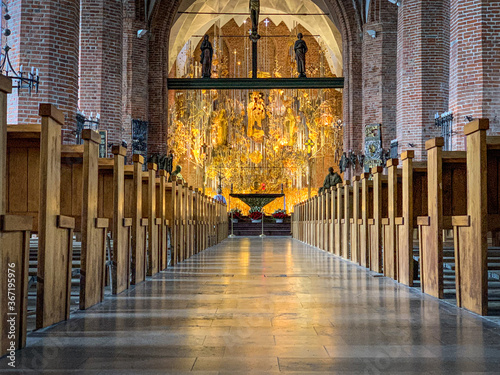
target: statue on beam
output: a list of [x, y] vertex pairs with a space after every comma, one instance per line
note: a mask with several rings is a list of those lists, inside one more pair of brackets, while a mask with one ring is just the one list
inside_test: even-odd
[[200, 48], [201, 50], [202, 78], [211, 78], [212, 68], [213, 49], [212, 45], [209, 40], [209, 36], [205, 35], [202, 43]]
[[250, 0], [249, 3], [250, 13], [252, 24], [252, 36], [253, 36], [258, 39], [259, 38], [258, 33], [259, 18], [260, 12], [260, 0]]
[[304, 34], [300, 33], [297, 36], [298, 40], [295, 43], [294, 47], [296, 58], [297, 66], [297, 70], [299, 74], [299, 78], [306, 78], [306, 54], [308, 50], [306, 43], [303, 39], [303, 35]]

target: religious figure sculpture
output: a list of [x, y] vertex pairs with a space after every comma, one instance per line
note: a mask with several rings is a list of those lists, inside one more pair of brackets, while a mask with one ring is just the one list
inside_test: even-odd
[[253, 139], [257, 142], [262, 142], [265, 133], [264, 133], [262, 125], [262, 120], [264, 120], [266, 116], [264, 106], [259, 97], [255, 92], [252, 96], [253, 100], [249, 102], [247, 109], [248, 117], [248, 125], [247, 136]]
[[181, 173], [182, 167], [179, 165], [177, 165], [175, 169], [171, 174], [169, 178], [169, 182], [176, 181], [176, 179], [181, 179], [184, 183], [184, 179]]
[[288, 142], [288, 146], [293, 146], [294, 142], [294, 136], [296, 129], [296, 119], [291, 108], [287, 108], [286, 118], [285, 121], [285, 125], [288, 132], [288, 138], [289, 136]]
[[225, 109], [222, 109], [217, 117], [215, 121], [215, 123], [217, 127], [217, 144], [218, 146], [227, 145], [228, 129], [228, 121], [226, 117], [226, 113]]
[[205, 35], [200, 47], [201, 51], [202, 76], [204, 78], [211, 78], [212, 69], [212, 65], [213, 51], [212, 45], [209, 40], [209, 36]]
[[252, 23], [252, 35], [257, 36], [258, 32], [258, 28], [260, 11], [260, 0], [250, 0], [249, 3], [250, 14]]
[[297, 65], [297, 70], [299, 74], [299, 78], [306, 78], [306, 54], [308, 50], [306, 43], [303, 39], [303, 35], [304, 34], [300, 33], [297, 36], [298, 40], [296, 41], [294, 46], [295, 54]]
[[338, 173], [334, 172], [333, 166], [329, 168], [329, 173], [325, 178], [323, 186], [319, 189], [319, 193], [321, 193], [325, 190], [327, 190], [331, 187], [335, 187], [338, 183], [342, 183], [342, 179]]

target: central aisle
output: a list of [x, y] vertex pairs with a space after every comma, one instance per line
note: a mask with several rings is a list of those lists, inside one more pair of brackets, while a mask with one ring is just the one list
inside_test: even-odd
[[[27, 349], [18, 353], [18, 369], [39, 368], [58, 370], [50, 373], [113, 374], [165, 374], [169, 373], [228, 374], [248, 373], [265, 374], [283, 373], [308, 374], [410, 374], [414, 373], [451, 374], [470, 372], [496, 372], [500, 365], [500, 338], [497, 325], [382, 277], [375, 277], [360, 267], [288, 238], [245, 238], [226, 241], [161, 274], [131, 290], [87, 311], [75, 313], [70, 321], [30, 335]], [[0, 369], [7, 368], [3, 359]]]

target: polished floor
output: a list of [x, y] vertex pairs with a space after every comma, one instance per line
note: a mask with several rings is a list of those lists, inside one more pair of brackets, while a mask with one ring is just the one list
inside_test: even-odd
[[[9, 373], [100, 374], [340, 374], [500, 374], [500, 327], [494, 323], [381, 277], [334, 256], [288, 238], [244, 238], [229, 240], [196, 256], [119, 296], [108, 298], [106, 302], [87, 311], [75, 313], [70, 321], [30, 334], [27, 348], [17, 354], [17, 368]], [[0, 373], [8, 372], [5, 359], [0, 362]]]

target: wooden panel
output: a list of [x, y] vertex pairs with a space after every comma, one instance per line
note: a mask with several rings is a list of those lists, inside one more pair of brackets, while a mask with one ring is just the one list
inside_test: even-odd
[[124, 153], [121, 148], [115, 146], [113, 149], [114, 158], [113, 181], [113, 187], [114, 191], [113, 198], [113, 202], [114, 210], [112, 228], [113, 243], [112, 258], [112, 294], [118, 294], [125, 290], [129, 287], [129, 282], [130, 236], [129, 230], [123, 226], [124, 214]]
[[[38, 274], [37, 291], [36, 325], [37, 329], [43, 328], [69, 318], [69, 303], [71, 283], [71, 270], [73, 231], [69, 229], [61, 229], [57, 227], [57, 219], [60, 213], [61, 147], [61, 127], [53, 117], [42, 117], [42, 127], [40, 157], [40, 190], [39, 237], [38, 263], [37, 270]], [[46, 109], [46, 104], [40, 107]], [[56, 110], [52, 108], [50, 114]]]
[[387, 184], [382, 182], [382, 167], [377, 167], [372, 169], [373, 177], [373, 223], [370, 229], [370, 269], [376, 272], [381, 273], [383, 270], [382, 243], [382, 229], [381, 220], [384, 213], [388, 210], [383, 206], [387, 204], [387, 198], [383, 199], [383, 187], [385, 184], [385, 191], [387, 191]]
[[[477, 129], [471, 129], [472, 123], [467, 126], [467, 163], [468, 189], [467, 210], [470, 221], [470, 227], [455, 227], [455, 253], [458, 281], [457, 286], [457, 304], [481, 315], [488, 315], [488, 276], [487, 253], [488, 247], [487, 242], [488, 220], [487, 213], [488, 195], [487, 178], [487, 166], [486, 129], [483, 127], [485, 120], [476, 120]], [[459, 218], [454, 218], [455, 224], [468, 224], [460, 222]]]
[[28, 212], [28, 150], [23, 148], [9, 147], [8, 150], [8, 155], [9, 173], [8, 178], [9, 182], [8, 187], [8, 198], [7, 200], [8, 206], [7, 213], [21, 213]]
[[87, 132], [84, 135], [84, 149], [82, 171], [82, 179], [84, 183], [82, 187], [82, 202], [83, 204], [81, 226], [82, 238], [80, 280], [80, 309], [86, 309], [104, 300], [104, 295], [106, 250], [106, 239], [107, 227], [110, 222], [106, 219], [98, 218], [98, 211], [97, 207], [99, 183], [98, 174], [98, 152], [99, 144], [94, 141], [95, 137]]
[[500, 214], [500, 156], [498, 152], [488, 151], [487, 170], [487, 178], [488, 214]]
[[396, 229], [395, 220], [397, 215], [398, 205], [398, 172], [397, 167], [398, 163], [398, 159], [392, 159], [388, 161], [387, 209], [387, 216], [385, 216], [388, 220], [386, 225], [384, 227], [383, 246], [384, 256], [384, 274], [389, 277], [397, 280], [398, 276], [397, 270], [398, 262], [398, 251], [396, 239]]
[[341, 256], [342, 252], [341, 243], [342, 245], [342, 240], [341, 221], [344, 216], [344, 206], [343, 191], [342, 184], [338, 183], [337, 186], [337, 200], [336, 198], [337, 206], [337, 212], [335, 226], [335, 255]]
[[145, 280], [146, 270], [146, 251], [147, 227], [143, 225], [143, 220], [150, 221], [147, 219], [143, 219], [143, 182], [142, 173], [144, 159], [141, 155], [134, 155], [134, 168], [132, 184], [132, 193], [131, 202], [133, 202], [133, 206], [130, 214], [133, 222], [131, 232], [132, 236], [131, 243], [132, 247], [131, 266], [131, 283], [134, 285], [139, 283]]
[[343, 186], [344, 212], [343, 219], [344, 221], [342, 225], [342, 256], [346, 259], [350, 259], [350, 221], [352, 213], [352, 189], [350, 186], [350, 180], [345, 180]]
[[[10, 345], [10, 341], [15, 341], [15, 349], [21, 349], [26, 345], [27, 323], [28, 280], [29, 258], [29, 232], [18, 232], [0, 232], [0, 249], [2, 249], [0, 256], [0, 271], [2, 274], [2, 279], [0, 283], [3, 292], [0, 298], [0, 331], [1, 335], [0, 346], [0, 356], [6, 354]], [[10, 323], [8, 325], [9, 313], [16, 313], [16, 324], [15, 339], [9, 338]], [[13, 269], [15, 273], [15, 289], [7, 293], [9, 285], [9, 269]], [[15, 296], [15, 305], [13, 311], [9, 311], [9, 296]]]
[[437, 298], [443, 298], [443, 240], [442, 236], [443, 226], [443, 176], [442, 147], [444, 143], [441, 137], [434, 140], [434, 145], [427, 141], [428, 159], [428, 203], [429, 213], [428, 224], [420, 228], [421, 234], [420, 249], [421, 257], [421, 279], [422, 291]]
[[360, 265], [364, 267], [370, 267], [369, 244], [368, 218], [373, 215], [372, 210], [372, 196], [369, 192], [373, 193], [373, 189], [370, 189], [371, 181], [368, 180], [369, 176], [368, 172], [361, 175], [361, 222], [359, 230], [360, 231], [359, 236]]
[[159, 257], [158, 226], [156, 220], [157, 219], [156, 212], [156, 175], [157, 165], [149, 163], [148, 166], [148, 188], [147, 192], [148, 198], [148, 207], [147, 205], [149, 223], [148, 230], [148, 262], [147, 275], [150, 276], [154, 275], [159, 272]]
[[28, 212], [38, 212], [40, 204], [40, 148], [29, 148], [28, 151], [28, 174], [29, 178], [28, 189]]

